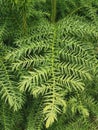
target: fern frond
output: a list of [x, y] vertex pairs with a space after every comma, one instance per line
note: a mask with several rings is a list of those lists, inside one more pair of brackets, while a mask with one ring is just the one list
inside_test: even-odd
[[[67, 108], [71, 109], [75, 115], [78, 113], [84, 117], [89, 117], [89, 111], [79, 98], [78, 94], [83, 93], [87, 87], [87, 81], [92, 82], [97, 62], [93, 51], [93, 47], [92, 43], [98, 40], [98, 32], [96, 28], [93, 24], [87, 24], [87, 22], [78, 16], [74, 16], [72, 17], [67, 17], [59, 22], [54, 26], [46, 22], [42, 22], [36, 27], [32, 28], [32, 33], [28, 35], [24, 38], [16, 40], [15, 42], [17, 46], [16, 50], [11, 53], [7, 55], [7, 60], [11, 61], [13, 67], [17, 71], [21, 71], [20, 76], [19, 89], [23, 92], [28, 92], [32, 95], [37, 98], [43, 96], [43, 106], [42, 115], [44, 115], [44, 119], [47, 128], [50, 126], [58, 119], [57, 116], [62, 114], [63, 112], [67, 113]], [[71, 104], [70, 99], [69, 95], [73, 95], [72, 96], [77, 99]]]
[[63, 75], [62, 77], [59, 77], [57, 82], [64, 87], [68, 87], [68, 90], [71, 91], [73, 89], [77, 91], [78, 90], [82, 91], [81, 90], [83, 91], [84, 90], [84, 86], [85, 86], [83, 82], [82, 83], [81, 79], [76, 78], [78, 77], [72, 76], [66, 76], [65, 79]]
[[18, 88], [15, 82], [10, 79], [12, 78], [11, 75], [12, 77], [10, 70], [8, 70], [8, 69], [5, 64], [5, 63], [2, 62], [4, 61], [0, 61], [0, 67], [1, 65], [0, 70], [0, 85], [1, 83], [0, 88], [1, 91], [0, 94], [2, 97], [0, 97], [6, 101], [4, 102], [8, 102], [11, 108], [12, 106], [15, 111], [21, 108], [23, 104], [24, 100], [22, 93], [20, 93]]
[[[61, 32], [60, 35], [65, 36], [66, 34], [66, 33], [71, 35], [72, 36], [77, 36], [78, 39], [81, 39], [86, 41], [90, 41], [91, 39], [91, 41], [96, 39], [97, 40], [98, 39], [97, 34], [96, 26], [91, 25], [93, 24], [87, 24], [89, 23], [83, 22], [83, 21], [80, 17], [76, 16], [74, 17], [68, 17], [66, 21], [66, 19], [62, 21], [58, 28], [60, 28]], [[70, 25], [69, 23], [70, 21]]]
[[64, 113], [66, 110], [66, 101], [64, 101], [64, 96], [63, 98], [64, 95], [59, 93], [60, 91], [58, 87], [56, 91], [56, 88], [52, 88], [53, 90], [53, 92], [50, 91], [50, 92], [46, 94], [44, 98], [45, 98], [44, 105], [45, 106], [43, 110], [44, 115], [45, 114], [46, 128], [47, 128], [53, 124], [56, 119], [57, 122], [57, 113], [59, 113], [60, 115], [61, 111], [60, 107], [63, 107]]
[[33, 87], [35, 87], [48, 80], [48, 76], [51, 75], [51, 68], [46, 67], [42, 68], [40, 67], [39, 69], [35, 69], [32, 73], [32, 71], [29, 72], [29, 76], [22, 76], [23, 80], [21, 80], [20, 85], [20, 90], [23, 91], [27, 91], [25, 90], [32, 91]]
[[33, 103], [31, 107], [30, 112], [27, 119], [28, 120], [27, 125], [27, 130], [42, 130], [43, 127], [44, 117], [42, 113], [42, 100], [41, 99], [35, 104]]
[[37, 56], [39, 55], [34, 55], [33, 57], [31, 56], [26, 57], [28, 58], [25, 57], [21, 57], [23, 58], [17, 61], [18, 62], [13, 63], [13, 70], [17, 70], [19, 68], [29, 68], [31, 66], [39, 66], [46, 63], [47, 61], [48, 63], [48, 56], [45, 56], [45, 57], [41, 55]]
[[12, 60], [16, 58], [19, 58], [24, 55], [24, 56], [29, 55], [31, 54], [29, 53], [35, 53], [36, 51], [40, 52], [44, 47], [44, 49], [48, 49], [49, 45], [43, 42], [37, 42], [32, 44], [26, 45], [22, 48], [16, 49], [16, 51], [9, 54], [6, 58], [9, 59], [11, 57]]
[[82, 66], [77, 66], [73, 64], [68, 64], [70, 63], [67, 64], [62, 62], [57, 64], [58, 68], [58, 69], [60, 72], [61, 73], [67, 75], [65, 74], [72, 75], [76, 76], [76, 75], [80, 77], [82, 79], [87, 80], [87, 79], [91, 80], [92, 79], [90, 73], [89, 75], [89, 70], [86, 69], [88, 68], [86, 68], [81, 65]]

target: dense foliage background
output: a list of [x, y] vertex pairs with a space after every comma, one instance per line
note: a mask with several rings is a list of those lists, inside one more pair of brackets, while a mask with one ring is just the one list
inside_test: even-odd
[[98, 0], [0, 0], [0, 130], [46, 130], [44, 129], [53, 130], [98, 130]]

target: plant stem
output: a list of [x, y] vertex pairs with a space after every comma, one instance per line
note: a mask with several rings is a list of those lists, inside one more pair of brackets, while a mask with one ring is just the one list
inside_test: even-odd
[[52, 64], [52, 72], [53, 84], [53, 105], [54, 107], [55, 98], [54, 97], [55, 97], [54, 93], [55, 95], [55, 85], [56, 87], [55, 78], [55, 66], [54, 68], [55, 64], [55, 47], [56, 33], [56, 28], [55, 24], [56, 16], [56, 0], [51, 0], [52, 10], [51, 19], [51, 23], [54, 24], [54, 33], [52, 47], [52, 62], [51, 60]]
[[52, 23], [55, 23], [56, 17], [56, 0], [51, 0], [52, 9], [51, 20]]

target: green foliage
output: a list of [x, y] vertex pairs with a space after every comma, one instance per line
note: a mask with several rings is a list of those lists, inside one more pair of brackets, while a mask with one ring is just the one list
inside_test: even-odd
[[[52, 130], [91, 130], [97, 130], [98, 111], [97, 90], [97, 85], [98, 71], [97, 73], [98, 64], [96, 51], [98, 39], [98, 29], [97, 25], [98, 19], [97, 12], [98, 2], [95, 0], [87, 1], [81, 0], [77, 2], [76, 0], [66, 1], [68, 0], [60, 1], [57, 0], [57, 10], [56, 23], [55, 20], [56, 10], [52, 4], [52, 13], [51, 18], [52, 24], [47, 18], [51, 4], [48, 0], [33, 1], [29, 0], [9, 0], [5, 1], [1, 1], [0, 5], [1, 9], [0, 8], [1, 13], [0, 18], [1, 19], [0, 26], [0, 107], [0, 130], [11, 130], [15, 129], [20, 130], [24, 129], [29, 130], [43, 130], [47, 129]], [[4, 3], [4, 7], [2, 6]], [[44, 6], [46, 6], [46, 10]]]
[[[16, 78], [12, 71], [11, 72], [11, 67], [10, 63], [6, 62], [4, 56], [5, 58], [5, 56], [7, 52], [7, 47], [3, 46], [3, 45], [1, 42], [0, 47], [0, 98], [5, 100], [5, 102], [8, 102], [11, 108], [12, 106], [16, 112], [17, 109], [20, 109], [24, 101], [23, 96], [19, 91], [17, 84], [15, 80]], [[3, 30], [0, 31], [2, 31], [1, 35], [2, 37]], [[2, 42], [2, 40], [0, 41]]]
[[9, 108], [8, 104], [6, 104], [2, 102], [0, 102], [0, 129], [3, 130], [11, 130], [15, 129], [16, 130], [20, 127], [19, 125], [19, 123], [20, 125], [23, 120], [22, 119], [21, 112], [20, 111], [18, 112], [13, 112], [13, 110]]

